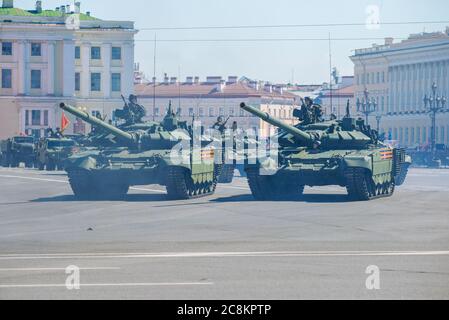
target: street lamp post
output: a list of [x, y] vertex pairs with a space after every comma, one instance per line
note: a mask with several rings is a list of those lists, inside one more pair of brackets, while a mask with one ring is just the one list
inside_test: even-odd
[[380, 133], [380, 124], [382, 117], [383, 116], [379, 113], [378, 112], [376, 116], [377, 126], [377, 132]]
[[437, 86], [435, 81], [432, 86], [432, 93], [429, 97], [426, 93], [424, 100], [423, 98], [425, 107], [430, 114], [431, 120], [431, 151], [434, 155], [436, 151], [436, 143], [437, 139], [436, 134], [436, 116], [438, 112], [442, 111], [447, 101], [446, 97], [438, 95], [437, 90]]
[[369, 93], [367, 89], [365, 89], [364, 93], [364, 97], [362, 101], [358, 98], [356, 103], [357, 107], [357, 111], [365, 115], [365, 119], [367, 126], [369, 123], [369, 116], [373, 113], [377, 111], [377, 104], [374, 99], [370, 99], [369, 97]]

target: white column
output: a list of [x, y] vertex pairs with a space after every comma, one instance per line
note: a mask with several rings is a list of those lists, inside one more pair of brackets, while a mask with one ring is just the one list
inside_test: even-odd
[[123, 54], [122, 58], [123, 60], [123, 64], [122, 85], [122, 91], [125, 96], [134, 93], [134, 42], [129, 41], [123, 47]]
[[68, 97], [73, 97], [75, 92], [75, 50], [75, 44], [73, 40], [64, 40], [63, 45], [63, 83], [62, 90], [63, 96]]
[[83, 43], [81, 47], [81, 61], [82, 69], [80, 82], [81, 86], [81, 96], [84, 98], [88, 98], [90, 94], [90, 52], [91, 48], [90, 44], [86, 43]]
[[47, 45], [47, 94], [52, 97], [55, 93], [55, 42], [53, 41], [49, 41]]
[[102, 55], [103, 69], [101, 83], [101, 88], [103, 92], [104, 98], [110, 98], [111, 96], [111, 74], [112, 44], [108, 43], [106, 43], [102, 45], [101, 53]]
[[19, 44], [16, 40], [14, 43], [13, 41], [13, 54], [14, 58], [15, 66], [12, 70], [12, 85], [13, 95], [15, 96], [19, 95], [19, 82], [23, 80], [19, 76], [19, 69], [18, 71], [19, 63], [18, 57], [19, 55]]
[[17, 61], [18, 69], [18, 75], [17, 79], [18, 89], [18, 95], [27, 95], [29, 91], [28, 88], [29, 88], [28, 79], [29, 79], [28, 72], [28, 43], [21, 39], [18, 43]]

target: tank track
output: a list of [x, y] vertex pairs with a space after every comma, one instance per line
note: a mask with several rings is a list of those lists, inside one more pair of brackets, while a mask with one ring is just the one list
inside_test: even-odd
[[214, 178], [212, 182], [194, 185], [191, 177], [186, 169], [179, 167], [169, 167], [167, 175], [167, 186], [166, 184], [167, 193], [169, 198], [175, 200], [184, 200], [200, 198], [208, 196], [214, 194], [216, 189], [218, 180], [217, 178], [221, 172], [221, 170], [216, 168], [214, 172]]
[[380, 184], [376, 185], [369, 175], [368, 175], [364, 169], [360, 168], [351, 168], [346, 171], [345, 175], [346, 181], [346, 186], [348, 193], [350, 199], [354, 201], [367, 201], [382, 198], [390, 197], [394, 194], [395, 186], [393, 179], [391, 179], [389, 183]]
[[72, 170], [68, 172], [69, 183], [76, 198], [83, 200], [88, 200], [92, 198], [92, 194], [96, 191], [90, 189], [92, 189], [91, 179], [87, 171], [81, 170]]
[[251, 169], [247, 171], [247, 177], [249, 186], [254, 198], [259, 201], [290, 201], [299, 200], [303, 194], [305, 186], [300, 184], [299, 182], [293, 179], [287, 181], [281, 180], [272, 176], [260, 176], [257, 169]]
[[105, 182], [99, 181], [97, 182], [92, 179], [87, 171], [83, 170], [71, 170], [68, 174], [69, 178], [69, 182], [72, 189], [74, 193], [76, 198], [83, 200], [119, 200], [125, 197], [129, 190], [129, 185], [125, 184], [113, 184]]
[[232, 183], [234, 176], [235, 165], [223, 165], [223, 169], [221, 174], [219, 176], [218, 183], [227, 184]]
[[409, 169], [409, 165], [405, 164], [402, 164], [400, 170], [399, 174], [395, 177], [395, 182], [396, 186], [400, 186], [404, 184], [406, 180], [408, 173]]

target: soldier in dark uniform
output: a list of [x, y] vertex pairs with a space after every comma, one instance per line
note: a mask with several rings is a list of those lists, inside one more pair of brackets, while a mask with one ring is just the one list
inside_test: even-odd
[[143, 117], [147, 116], [146, 115], [146, 111], [145, 108], [141, 105], [139, 105], [137, 100], [137, 96], [136, 96], [132, 94], [129, 97], [129, 110], [132, 114], [134, 119], [134, 122], [141, 122]]
[[48, 128], [46, 131], [46, 137], [48, 138], [52, 138], [54, 136], [54, 132], [52, 128]]
[[211, 127], [214, 129], [216, 129], [222, 133], [226, 130], [226, 125], [227, 121], [225, 121], [223, 116], [219, 116], [217, 119], [217, 120], [213, 126]]
[[54, 138], [61, 139], [64, 137], [64, 136], [60, 128], [58, 128], [60, 127], [56, 128], [56, 132], [54, 134]]

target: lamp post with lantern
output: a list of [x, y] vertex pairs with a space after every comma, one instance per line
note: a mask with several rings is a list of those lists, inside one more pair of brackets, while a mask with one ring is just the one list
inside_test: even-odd
[[[369, 98], [369, 93], [367, 89], [365, 87], [364, 93], [364, 97], [361, 101], [358, 97], [356, 104], [357, 108], [357, 111], [365, 115], [365, 119], [366, 125], [369, 125], [369, 116], [373, 113], [377, 111], [377, 104], [375, 100]], [[380, 118], [379, 121], [380, 123]]]
[[432, 93], [430, 96], [426, 94], [424, 98], [424, 106], [428, 111], [430, 115], [431, 119], [431, 151], [434, 156], [436, 152], [436, 144], [437, 140], [436, 133], [436, 117], [437, 113], [443, 110], [446, 104], [447, 100], [446, 96], [440, 96], [437, 92], [437, 84], [434, 82], [431, 88], [432, 89]]

